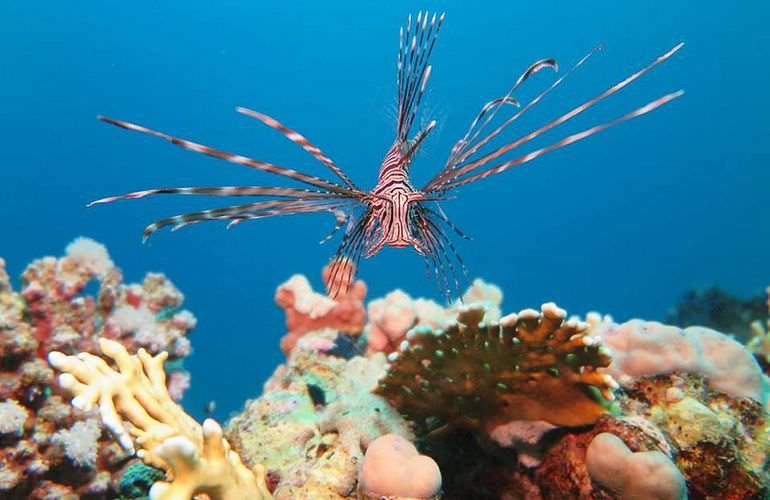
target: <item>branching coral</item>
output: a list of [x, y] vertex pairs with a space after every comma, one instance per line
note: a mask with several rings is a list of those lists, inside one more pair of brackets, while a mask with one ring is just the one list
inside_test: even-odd
[[366, 318], [366, 313], [363, 303], [368, 291], [363, 281], [357, 280], [351, 283], [345, 282], [346, 277], [353, 274], [354, 265], [347, 260], [336, 277], [331, 275], [332, 266], [328, 264], [321, 273], [327, 290], [340, 290], [340, 295], [333, 299], [326, 295], [315, 292], [305, 276], [297, 274], [278, 287], [275, 296], [276, 303], [285, 311], [287, 332], [281, 341], [281, 350], [288, 356], [299, 338], [308, 332], [329, 329], [356, 336], [362, 332]]
[[410, 329], [417, 326], [428, 326], [434, 329], [442, 329], [457, 316], [461, 304], [482, 306], [485, 311], [485, 321], [495, 321], [500, 319], [500, 305], [502, 301], [502, 292], [497, 286], [487, 283], [480, 279], [476, 279], [463, 295], [462, 300], [457, 302], [446, 308], [431, 300], [420, 298], [414, 299], [401, 290], [392, 291], [382, 298], [371, 301], [368, 305], [367, 342], [367, 352], [371, 354], [378, 352], [389, 353], [396, 350]]
[[167, 393], [163, 363], [167, 357], [166, 352], [152, 356], [142, 349], [135, 355], [130, 355], [120, 343], [101, 338], [99, 343], [103, 353], [115, 363], [117, 370], [110, 367], [102, 358], [86, 353], [74, 357], [53, 351], [49, 356], [50, 363], [63, 373], [59, 378], [61, 386], [74, 394], [73, 405], [83, 410], [89, 410], [97, 405], [104, 425], [109, 428], [124, 447], [132, 451], [135, 443], [139, 450], [138, 455], [146, 464], [163, 469], [169, 480], [156, 482], [151, 488], [151, 497], [161, 500], [187, 500], [200, 493], [205, 493], [215, 499], [225, 500], [270, 498], [264, 479], [262, 467], [246, 468], [224, 438], [221, 427], [214, 421], [209, 419], [201, 426], [184, 412]]
[[[100, 425], [94, 412], [70, 407], [45, 359], [49, 351], [56, 349], [67, 353], [96, 352], [98, 339], [107, 337], [118, 340], [131, 352], [143, 345], [171, 350], [178, 363], [190, 351], [186, 335], [194, 324], [194, 317], [188, 311], [179, 311], [183, 296], [162, 274], [149, 274], [141, 284], [122, 284], [121, 275], [103, 245], [86, 238], [79, 238], [68, 246], [64, 258], [46, 257], [35, 261], [23, 271], [20, 292], [15, 292], [0, 258], [0, 435], [0, 498], [111, 498], [118, 494], [114, 480], [130, 458]], [[119, 329], [121, 311], [147, 311], [139, 329]], [[174, 371], [169, 382], [178, 398], [182, 397], [186, 372]], [[90, 295], [88, 285], [95, 282], [98, 286], [96, 294]], [[144, 345], [142, 338], [152, 341]], [[10, 426], [13, 432], [3, 433]]]
[[[770, 366], [770, 319], [764, 321], [760, 319], [756, 319], [750, 324], [751, 333], [751, 337], [747, 345], [749, 349], [759, 360], [766, 369]], [[770, 311], [770, 286], [766, 291], [767, 295], [766, 304], [767, 310]]]
[[586, 332], [587, 324], [564, 321], [566, 313], [552, 304], [545, 304], [540, 312], [528, 310], [502, 318], [500, 323], [482, 324], [484, 309], [476, 307], [462, 308], [455, 324], [438, 333], [428, 328], [416, 328], [409, 333], [399, 352], [390, 354], [391, 368], [376, 390], [411, 419], [421, 422], [430, 417], [438, 417], [451, 426], [483, 427], [488, 430], [513, 420], [543, 420], [558, 425], [581, 425], [591, 423], [606, 410], [596, 392], [609, 399], [616, 382], [598, 369], [609, 365], [610, 359]]

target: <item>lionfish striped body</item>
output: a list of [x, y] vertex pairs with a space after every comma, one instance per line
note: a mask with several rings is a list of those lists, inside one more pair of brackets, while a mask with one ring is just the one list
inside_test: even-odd
[[[376, 186], [369, 191], [362, 190], [327, 156], [304, 136], [262, 113], [239, 107], [237, 111], [279, 131], [330, 170], [338, 180], [332, 181], [270, 163], [231, 153], [155, 131], [139, 125], [100, 116], [102, 120], [120, 127], [155, 136], [185, 149], [256, 169], [304, 184], [306, 188], [248, 186], [238, 187], [196, 187], [151, 189], [97, 200], [94, 204], [161, 194], [172, 194], [257, 197], [254, 202], [199, 211], [158, 220], [144, 230], [145, 239], [159, 229], [169, 226], [173, 229], [208, 220], [228, 220], [228, 227], [248, 220], [301, 213], [330, 212], [336, 217], [336, 226], [325, 242], [344, 226], [342, 241], [334, 257], [331, 283], [350, 283], [353, 270], [362, 256], [371, 257], [385, 247], [412, 247], [423, 257], [448, 297], [459, 289], [460, 276], [468, 274], [460, 256], [446, 231], [446, 227], [465, 237], [453, 224], [439, 204], [451, 190], [533, 160], [549, 152], [581, 140], [612, 126], [647, 113], [680, 96], [681, 91], [665, 95], [616, 119], [565, 137], [546, 146], [495, 164], [495, 160], [567, 121], [623, 88], [678, 51], [681, 43], [645, 67], [560, 117], [517, 139], [482, 154], [481, 150], [516, 120], [546, 96], [600, 48], [596, 47], [523, 107], [514, 96], [519, 87], [534, 74], [544, 69], [559, 70], [554, 59], [537, 61], [525, 70], [506, 94], [484, 105], [463, 137], [455, 143], [443, 168], [419, 190], [410, 181], [409, 168], [420, 146], [435, 125], [435, 120], [410, 137], [410, 133], [431, 72], [428, 61], [445, 17], [420, 13], [413, 24], [411, 15], [400, 33], [397, 81], [398, 95], [396, 139], [382, 162]], [[517, 110], [490, 132], [482, 134], [496, 115], [508, 109]], [[334, 296], [341, 290], [329, 290]]]

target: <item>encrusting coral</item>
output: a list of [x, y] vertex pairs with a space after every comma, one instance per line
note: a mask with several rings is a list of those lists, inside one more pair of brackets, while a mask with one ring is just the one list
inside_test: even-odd
[[141, 348], [136, 355], [130, 355], [122, 345], [108, 339], [100, 339], [99, 343], [103, 353], [115, 363], [117, 370], [110, 367], [104, 359], [87, 353], [71, 357], [57, 351], [49, 354], [49, 362], [63, 373], [59, 378], [61, 386], [75, 395], [72, 405], [85, 411], [98, 407], [103, 422], [125, 449], [131, 452], [137, 447], [137, 454], [144, 463], [165, 471], [167, 480], [154, 483], [150, 490], [151, 498], [159, 500], [187, 500], [202, 492], [220, 500], [271, 499], [265, 483], [264, 470], [258, 466], [251, 469], [246, 468], [224, 438], [221, 427], [212, 419], [207, 419], [202, 426], [190, 417], [172, 399], [167, 391], [163, 364], [168, 356], [165, 352], [152, 356]]
[[370, 444], [384, 434], [394, 434], [409, 439], [414, 439], [407, 424], [385, 400], [371, 393], [385, 369], [385, 358], [383, 353], [368, 357], [357, 356], [347, 337], [328, 330], [309, 333], [300, 339], [284, 365], [279, 366], [265, 385], [263, 394], [257, 399], [248, 402], [243, 412], [232, 419], [227, 427], [227, 437], [247, 465], [263, 463], [267, 466], [268, 482], [276, 499], [321, 498], [347, 498], [355, 494], [364, 453]]
[[281, 349], [287, 356], [294, 348], [298, 339], [308, 332], [329, 329], [355, 336], [362, 332], [366, 318], [366, 311], [364, 305], [367, 289], [363, 281], [357, 280], [351, 283], [346, 278], [354, 274], [354, 265], [347, 260], [336, 277], [331, 275], [332, 265], [327, 265], [321, 273], [327, 290], [340, 290], [340, 295], [333, 299], [326, 295], [315, 292], [305, 276], [298, 274], [293, 276], [277, 288], [275, 296], [276, 304], [285, 311], [287, 332], [281, 340]]
[[[105, 431], [95, 411], [83, 411], [68, 404], [67, 396], [56, 384], [54, 373], [45, 360], [49, 351], [56, 349], [71, 354], [96, 351], [99, 338], [113, 338], [134, 352], [141, 344], [154, 349], [170, 350], [177, 366], [190, 351], [187, 336], [195, 321], [191, 313], [179, 310], [183, 296], [162, 274], [149, 274], [141, 284], [123, 284], [121, 274], [103, 246], [88, 238], [79, 238], [67, 247], [65, 257], [47, 257], [33, 261], [23, 272], [20, 291], [16, 292], [0, 258], [0, 498], [114, 498], [123, 494], [116, 480], [131, 458]], [[174, 370], [168, 379], [169, 389], [176, 398], [181, 398], [189, 378], [184, 371]], [[149, 312], [135, 330], [123, 328], [120, 315], [135, 309]], [[89, 284], [95, 282], [99, 285], [93, 296], [90, 292]]]
[[412, 443], [400, 436], [392, 434], [386, 434], [373, 441], [366, 450], [360, 476], [359, 489], [360, 495], [366, 500], [378, 500], [384, 498], [399, 500], [407, 499], [420, 500], [439, 498], [441, 487], [441, 473], [435, 461], [429, 457], [420, 454]]
[[437, 333], [428, 328], [413, 328], [398, 351], [390, 355], [391, 366], [377, 389], [388, 401], [411, 419], [421, 423], [430, 417], [437, 417], [450, 426], [480, 427], [488, 431], [514, 420], [544, 420], [553, 424], [570, 426], [591, 424], [607, 409], [599, 395], [612, 400], [612, 389], [617, 386], [612, 377], [598, 370], [610, 364], [610, 358], [587, 333], [587, 324], [574, 321], [565, 322], [566, 313], [552, 304], [544, 304], [541, 311], [525, 310], [502, 318], [499, 323], [482, 324], [484, 310], [478, 306], [461, 309], [456, 323]]
[[704, 376], [712, 388], [737, 397], [748, 397], [764, 404], [768, 398], [768, 388], [759, 366], [747, 349], [731, 337], [711, 329], [702, 327], [689, 327], [684, 329], [655, 322], [638, 320], [617, 324], [609, 319], [595, 323], [591, 328], [591, 335], [600, 338], [605, 348], [612, 355], [612, 363], [607, 370], [623, 387], [632, 387], [642, 377], [673, 373], [685, 373]]
[[586, 451], [586, 462], [589, 473], [592, 479], [620, 498], [637, 499], [680, 500], [687, 498], [685, 481], [678, 469], [666, 455], [659, 451], [632, 452], [620, 438], [610, 433], [599, 433], [591, 442]]

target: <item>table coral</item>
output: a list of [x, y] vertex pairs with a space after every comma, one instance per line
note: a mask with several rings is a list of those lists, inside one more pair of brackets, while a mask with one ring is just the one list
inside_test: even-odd
[[204, 493], [217, 500], [264, 499], [272, 498], [267, 490], [262, 467], [246, 468], [224, 438], [221, 427], [212, 419], [207, 419], [201, 426], [184, 412], [171, 398], [167, 391], [163, 366], [168, 354], [165, 352], [152, 356], [141, 348], [136, 355], [130, 355], [120, 343], [103, 338], [98, 342], [102, 351], [118, 368], [112, 369], [103, 358], [86, 353], [71, 357], [57, 351], [49, 354], [49, 362], [64, 373], [59, 377], [60, 385], [74, 395], [73, 406], [84, 411], [98, 408], [102, 421], [124, 448], [131, 452], [138, 446], [137, 455], [145, 464], [165, 470], [166, 480], [155, 482], [150, 490], [151, 497], [158, 500], [185, 500]]
[[[50, 350], [59, 349], [68, 353], [95, 352], [99, 338], [110, 337], [117, 339], [132, 351], [139, 347], [134, 331], [118, 331], [112, 318], [120, 308], [145, 308], [158, 312], [143, 323], [144, 330], [160, 334], [155, 338], [163, 338], [158, 347], [171, 348], [179, 361], [190, 351], [186, 335], [194, 324], [194, 317], [189, 312], [179, 311], [183, 295], [161, 274], [150, 274], [141, 285], [122, 284], [121, 274], [103, 246], [88, 238], [79, 238], [68, 246], [64, 258], [46, 257], [35, 261], [23, 271], [20, 292], [14, 290], [1, 258], [0, 265], [0, 498], [111, 498], [119, 493], [114, 481], [130, 458], [101, 426], [95, 413], [70, 407], [64, 394], [55, 383], [54, 373], [44, 358]], [[88, 285], [94, 281], [99, 285], [95, 296], [90, 295]], [[181, 385], [176, 392], [181, 397]]]
[[592, 423], [606, 409], [598, 393], [610, 400], [612, 390], [616, 385], [611, 376], [599, 372], [600, 368], [608, 366], [611, 358], [587, 334], [587, 325], [579, 322], [564, 322], [566, 313], [552, 304], [544, 304], [541, 312], [527, 310], [502, 318], [500, 323], [483, 324], [484, 309], [477, 307], [469, 307], [461, 310], [456, 323], [437, 333], [428, 328], [412, 329], [399, 351], [388, 356], [392, 364], [377, 390], [402, 412], [419, 423], [436, 416], [450, 426], [482, 427], [487, 431], [514, 420], [544, 420], [556, 425], [582, 425]]
[[315, 292], [306, 277], [298, 274], [293, 276], [277, 288], [275, 296], [276, 304], [285, 311], [287, 332], [281, 341], [281, 349], [287, 357], [293, 349], [298, 339], [308, 332], [326, 329], [331, 329], [353, 335], [359, 335], [364, 327], [366, 313], [363, 303], [366, 297], [367, 289], [363, 281], [357, 280], [351, 283], [343, 282], [349, 271], [354, 274], [354, 265], [346, 261], [337, 277], [331, 275], [332, 265], [327, 265], [321, 273], [327, 290], [339, 290], [339, 295], [332, 299], [326, 294]]

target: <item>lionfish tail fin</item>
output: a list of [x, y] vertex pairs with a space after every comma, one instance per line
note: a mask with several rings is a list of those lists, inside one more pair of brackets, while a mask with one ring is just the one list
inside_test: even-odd
[[406, 142], [431, 72], [431, 67], [428, 62], [444, 20], [444, 14], [431, 14], [427, 12], [419, 12], [414, 25], [412, 15], [408, 17], [406, 28], [401, 27], [397, 66], [398, 111], [397, 124], [397, 139]]

